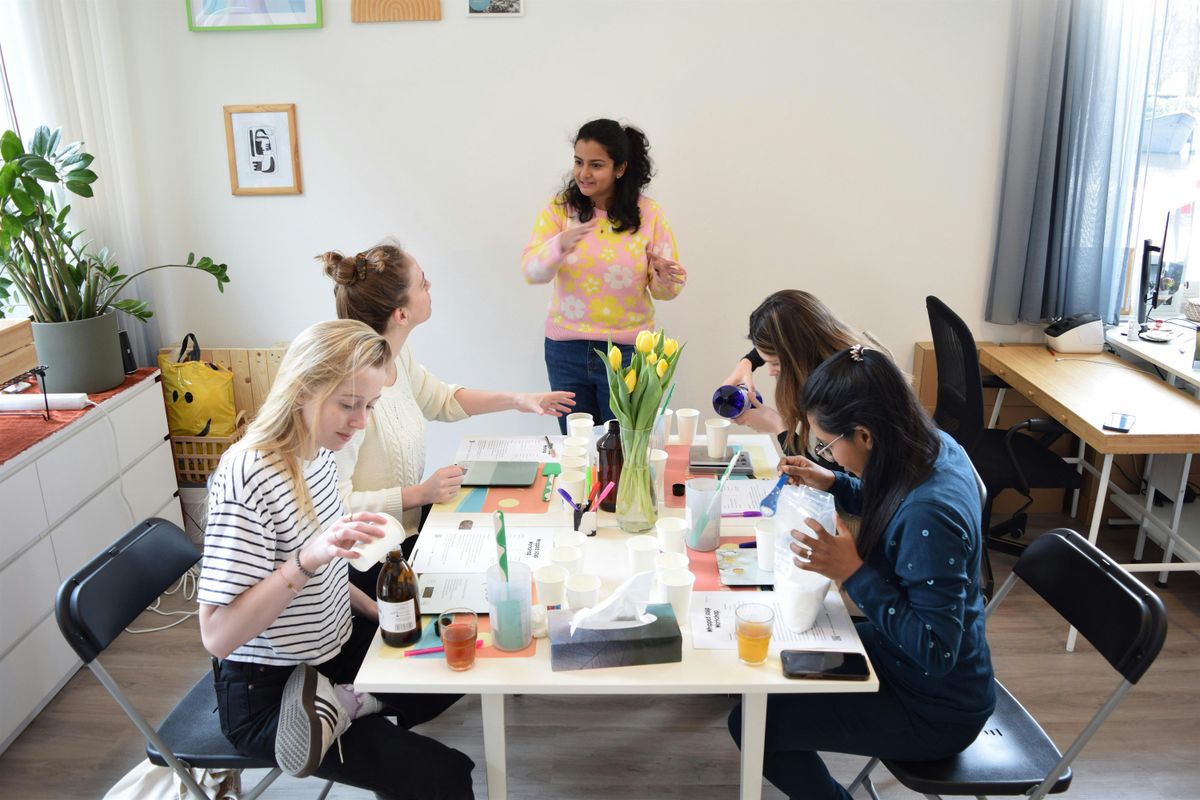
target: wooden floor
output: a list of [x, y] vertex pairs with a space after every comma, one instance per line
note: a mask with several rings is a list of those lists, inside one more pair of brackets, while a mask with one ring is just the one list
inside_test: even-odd
[[[588, 800], [620, 796], [622, 800], [735, 799], [738, 794], [738, 757], [724, 726], [733, 698], [704, 696], [642, 697], [525, 697], [510, 698], [508, 709], [509, 796], [518, 800]], [[1074, 782], [1067, 796], [1078, 800], [1181, 800], [1200, 797], [1200, 575], [1177, 572], [1161, 595], [1168, 609], [1170, 628], [1165, 647], [1156, 663], [1076, 761]], [[143, 758], [143, 744], [136, 731], [87, 669], [78, 673], [0, 759], [0, 798], [99, 798], [118, 778]], [[1074, 654], [1064, 653], [1065, 625], [1028, 589], [1018, 588], [988, 627], [997, 674], [1062, 747], [1071, 740], [1116, 682], [1114, 671], [1083, 641]], [[150, 719], [157, 720], [208, 665], [194, 619], [167, 632], [123, 637], [111, 650], [106, 665]], [[476, 796], [487, 797], [478, 699], [467, 698], [421, 730], [463, 751], [476, 761]], [[283, 778], [263, 797], [286, 798], [316, 796], [320, 786], [314, 782]], [[1102, 533], [1101, 543], [1118, 559], [1132, 552], [1128, 530]], [[833, 755], [827, 759], [835, 776], [848, 781], [864, 762], [862, 758]], [[877, 784], [885, 800], [917, 797], [879, 771]], [[1013, 557], [993, 553], [999, 580], [1010, 571]], [[336, 787], [330, 798], [370, 798], [370, 793]], [[784, 795], [767, 785], [763, 797], [777, 800]], [[142, 627], [162, 624], [144, 615]]]

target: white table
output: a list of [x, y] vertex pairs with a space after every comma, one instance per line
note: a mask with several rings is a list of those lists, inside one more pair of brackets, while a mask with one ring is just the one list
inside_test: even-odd
[[[741, 664], [733, 650], [692, 650], [689, 632], [684, 628], [681, 663], [560, 672], [551, 671], [549, 641], [540, 640], [535, 656], [526, 658], [479, 658], [472, 669], [458, 674], [449, 670], [441, 659], [405, 658], [385, 647], [377, 636], [362, 665], [354, 684], [359, 691], [480, 694], [489, 796], [492, 800], [507, 799], [504, 707], [505, 697], [511, 694], [620, 694], [742, 694], [741, 800], [761, 799], [767, 696], [772, 693], [855, 692], [878, 692], [879, 682], [873, 670], [869, 680], [863, 682], [790, 680], [783, 677], [778, 656], [772, 655], [763, 666], [752, 667]], [[604, 597], [627, 577], [626, 541], [629, 535], [615, 529], [612, 515], [601, 513], [599, 534], [585, 542], [585, 570], [601, 577]], [[490, 514], [455, 514], [435, 509], [429, 521], [442, 525], [472, 518], [478, 525], [490, 525]], [[544, 515], [512, 515], [506, 516], [511, 525], [555, 524]], [[746, 526], [723, 526], [724, 533], [746, 535]], [[730, 437], [734, 443], [771, 437]], [[668, 516], [681, 514], [679, 509], [662, 509]]]
[[[1134, 557], [1141, 562], [1146, 536], [1150, 536], [1164, 548], [1163, 568], [1157, 579], [1158, 586], [1166, 586], [1168, 572], [1194, 568], [1200, 561], [1200, 510], [1182, 503], [1191, 464], [1191, 454], [1168, 456], [1147, 456], [1143, 477], [1147, 484], [1175, 499], [1171, 506], [1157, 509], [1152, 504], [1153, 492], [1147, 490], [1145, 502], [1140, 502], [1129, 496], [1114, 495], [1113, 502], [1140, 526]], [[1200, 395], [1200, 370], [1193, 368], [1195, 334], [1181, 325], [1165, 325], [1164, 329], [1176, 334], [1170, 341], [1158, 343], [1136, 338], [1130, 339], [1120, 327], [1109, 328], [1106, 334], [1106, 342], [1122, 357], [1149, 363], [1165, 373], [1164, 379], [1170, 385], [1182, 387], [1194, 394]], [[1151, 565], [1125, 565], [1135, 571], [1147, 570]], [[1175, 554], [1183, 558], [1183, 563], [1171, 563]]]

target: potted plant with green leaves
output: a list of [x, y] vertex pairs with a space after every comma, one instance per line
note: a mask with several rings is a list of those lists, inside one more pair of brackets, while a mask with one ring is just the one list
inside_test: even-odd
[[81, 143], [60, 144], [61, 130], [38, 127], [26, 148], [14, 132], [6, 130], [0, 140], [0, 318], [18, 302], [28, 307], [33, 323], [33, 336], [39, 361], [47, 366], [47, 388], [57, 392], [99, 392], [121, 384], [124, 375], [118, 333], [118, 310], [143, 322], [153, 315], [145, 300], [118, 297], [131, 281], [149, 271], [171, 267], [198, 269], [213, 275], [221, 292], [229, 281], [226, 265], [189, 254], [186, 263], [151, 266], [126, 275], [105, 247], [94, 253], [80, 238], [83, 231], [71, 231], [66, 224], [70, 205], [59, 206], [54, 191], [92, 198], [97, 174], [90, 169], [94, 157], [83, 150]]

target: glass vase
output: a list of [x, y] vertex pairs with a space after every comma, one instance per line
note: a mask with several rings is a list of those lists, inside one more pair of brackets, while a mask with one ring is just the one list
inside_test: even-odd
[[651, 428], [635, 429], [622, 425], [620, 431], [624, 461], [617, 489], [616, 519], [620, 530], [631, 533], [643, 533], [654, 529], [658, 514], [653, 481], [648, 459]]

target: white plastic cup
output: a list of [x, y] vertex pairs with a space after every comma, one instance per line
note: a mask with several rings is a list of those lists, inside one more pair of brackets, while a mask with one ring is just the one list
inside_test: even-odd
[[661, 508], [665, 503], [665, 474], [668, 457], [667, 451], [659, 449], [651, 449], [649, 456], [649, 465], [651, 472], [657, 499], [657, 503]]
[[631, 574], [637, 574], [654, 570], [654, 558], [658, 553], [658, 543], [656, 537], [645, 535], [638, 535], [627, 539], [627, 545]]
[[657, 573], [663, 573], [681, 569], [688, 569], [690, 561], [687, 555], [675, 552], [662, 552], [654, 555], [654, 568]]
[[721, 458], [725, 455], [728, 443], [728, 437], [731, 424], [730, 419], [720, 418], [709, 418], [705, 422], [707, 453], [710, 458]]
[[533, 574], [539, 603], [546, 606], [562, 606], [565, 594], [565, 583], [568, 576], [566, 571], [562, 566], [555, 564], [546, 564], [536, 569]]
[[656, 532], [660, 551], [665, 553], [669, 552], [678, 553], [686, 555], [685, 535], [687, 528], [687, 521], [681, 517], [661, 517], [656, 523]]
[[682, 445], [691, 446], [694, 440], [697, 428], [700, 411], [692, 408], [683, 408], [676, 411], [674, 415], [675, 416], [678, 433], [678, 443]]
[[673, 570], [659, 575], [658, 580], [664, 590], [667, 602], [671, 604], [679, 625], [684, 628], [688, 623], [693, 586], [695, 581], [695, 576], [690, 570]]
[[583, 559], [582, 549], [576, 546], [556, 546], [551, 553], [551, 563], [562, 567], [570, 575], [582, 573]]
[[356, 542], [351, 549], [359, 554], [358, 558], [346, 559], [350, 565], [361, 572], [365, 572], [384, 560], [389, 552], [400, 547], [406, 537], [406, 532], [402, 524], [390, 515], [380, 513], [385, 519], [384, 524], [376, 526], [383, 528], [384, 534], [383, 538], [373, 539], [369, 542]]
[[[556, 478], [556, 489], [563, 489], [577, 503], [583, 504], [587, 498], [583, 496], [584, 492], [585, 477], [583, 472], [576, 470], [565, 470]], [[575, 510], [560, 493], [556, 491], [565, 509], [570, 513]]]
[[602, 582], [598, 576], [589, 574], [576, 574], [568, 577], [565, 583], [566, 597], [569, 607], [574, 610], [595, 606], [599, 601], [599, 594]]
[[758, 569], [762, 572], [768, 572], [773, 571], [774, 557], [774, 543], [775, 529], [774, 520], [770, 518], [759, 519], [755, 526], [755, 538]]
[[661, 433], [664, 443], [669, 443], [671, 435], [674, 413], [672, 409], [668, 408], [663, 411], [660, 424], [661, 426]]

